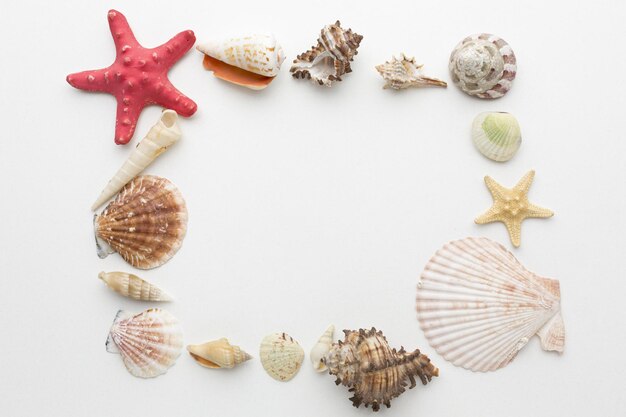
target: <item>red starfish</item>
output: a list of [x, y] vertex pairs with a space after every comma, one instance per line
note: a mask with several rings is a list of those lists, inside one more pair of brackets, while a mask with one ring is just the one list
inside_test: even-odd
[[197, 104], [177, 90], [167, 78], [167, 73], [171, 66], [183, 56], [195, 42], [195, 34], [190, 30], [180, 33], [163, 45], [150, 49], [142, 47], [136, 39], [124, 15], [117, 11], [111, 9], [108, 13], [109, 24], [116, 49], [116, 58], [114, 63], [107, 68], [71, 74], [67, 76], [68, 83], [76, 88], [88, 91], [105, 92], [114, 95], [117, 100], [117, 109], [115, 139], [115, 144], [127, 144], [133, 136], [137, 121], [142, 110], [146, 105], [155, 104], [174, 110], [182, 116], [189, 117], [197, 111]]

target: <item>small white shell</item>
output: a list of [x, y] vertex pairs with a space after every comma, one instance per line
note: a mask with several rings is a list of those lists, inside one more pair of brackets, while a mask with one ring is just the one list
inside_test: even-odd
[[449, 68], [454, 82], [467, 94], [484, 99], [500, 98], [510, 90], [517, 71], [516, 58], [512, 49], [503, 39], [491, 34], [482, 33], [466, 37], [453, 50], [450, 57]]
[[334, 334], [334, 325], [330, 325], [322, 335], [312, 349], [310, 353], [310, 359], [312, 364], [314, 368], [317, 372], [321, 372], [326, 371], [327, 367], [323, 360], [324, 356], [329, 352], [333, 342]]
[[188, 345], [187, 349], [194, 360], [202, 366], [209, 368], [225, 368], [229, 369], [253, 358], [238, 346], [232, 346], [226, 338], [222, 338], [217, 340], [198, 345]]
[[543, 350], [563, 352], [565, 332], [560, 309], [560, 296], [559, 281], [541, 277], [529, 271], [503, 246], [486, 238], [466, 238], [445, 244], [430, 260], [423, 271], [417, 294], [417, 309], [420, 326], [432, 347], [447, 360], [458, 366], [475, 371], [492, 371], [508, 365], [535, 334], [539, 336]]
[[439, 79], [427, 77], [422, 74], [422, 69], [423, 65], [418, 65], [414, 58], [408, 58], [402, 53], [399, 59], [394, 56], [391, 61], [389, 61], [375, 67], [386, 82], [383, 88], [386, 89], [390, 88], [397, 90], [413, 87], [419, 87], [432, 86], [447, 87], [447, 83]]
[[285, 333], [275, 333], [265, 337], [261, 343], [260, 350], [260, 359], [263, 366], [267, 373], [273, 378], [279, 381], [289, 381], [298, 373], [304, 358], [304, 352], [301, 346], [291, 337]]
[[182, 332], [176, 318], [166, 311], [159, 309], [150, 309], [141, 313], [129, 316], [120, 310], [116, 316], [107, 338], [106, 347], [108, 352], [120, 354], [127, 369], [132, 375], [143, 378], [155, 377], [167, 372], [168, 368], [174, 365], [180, 353], [182, 346]]
[[122, 272], [103, 272], [99, 273], [98, 277], [112, 290], [122, 295], [136, 300], [157, 302], [160, 301], [172, 301], [171, 297], [158, 287], [144, 280], [133, 274]]
[[519, 125], [515, 117], [508, 113], [502, 112], [485, 112], [477, 115], [472, 124], [472, 140], [477, 149], [485, 156], [492, 160], [502, 162], [510, 160], [518, 150], [521, 144], [522, 137]]

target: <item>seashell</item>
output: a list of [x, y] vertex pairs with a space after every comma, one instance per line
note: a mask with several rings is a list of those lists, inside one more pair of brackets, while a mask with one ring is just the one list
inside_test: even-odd
[[187, 349], [194, 360], [202, 366], [209, 368], [232, 368], [253, 358], [250, 355], [236, 346], [231, 345], [225, 337], [217, 340], [208, 342], [200, 345], [188, 345]]
[[485, 112], [477, 115], [474, 120], [472, 126], [472, 140], [477, 149], [485, 156], [492, 160], [502, 162], [510, 160], [515, 154], [521, 145], [521, 133], [519, 125], [515, 117], [508, 113], [504, 112]]
[[150, 309], [135, 315], [128, 315], [120, 310], [116, 316], [106, 342], [107, 352], [120, 354], [127, 369], [134, 376], [144, 378], [152, 378], [165, 373], [170, 367], [174, 365], [180, 353], [182, 346], [182, 332], [177, 320], [169, 312], [159, 309]]
[[187, 212], [185, 201], [177, 188], [168, 179], [144, 174], [135, 178], [123, 188], [113, 201], [111, 201], [101, 214], [94, 217], [94, 224], [98, 254], [102, 258], [113, 252], [119, 253], [125, 261], [140, 269], [149, 269], [157, 267], [168, 261], [180, 248], [186, 232]]
[[411, 383], [409, 389], [416, 386], [416, 375], [425, 386], [433, 377], [439, 375], [439, 370], [431, 363], [429, 358], [417, 349], [409, 354], [401, 346], [400, 350], [392, 349], [381, 331], [372, 328], [368, 331], [361, 329], [357, 331], [344, 330], [345, 339], [332, 345], [331, 349], [324, 359], [330, 374], [337, 376], [336, 385], [341, 384], [349, 388], [355, 394], [350, 399], [357, 409], [362, 403], [365, 407], [371, 405], [373, 411], [378, 411], [381, 405], [386, 405], [389, 409], [391, 400], [404, 392], [408, 379]]
[[310, 357], [312, 364], [314, 368], [317, 372], [324, 372], [327, 368], [323, 360], [324, 357], [329, 351], [333, 342], [334, 334], [334, 325], [330, 325], [319, 339], [312, 349], [310, 353]]
[[266, 336], [262, 341], [260, 347], [260, 360], [266, 372], [273, 378], [279, 381], [289, 381], [298, 373], [304, 358], [304, 352], [301, 346], [290, 336], [285, 333], [277, 333]]
[[158, 287], [132, 274], [123, 272], [100, 272], [98, 276], [110, 289], [122, 295], [136, 300], [157, 302], [160, 301], [172, 301], [171, 297]]
[[223, 80], [255, 90], [265, 89], [273, 79], [278, 75], [281, 65], [285, 58], [285, 54], [273, 35], [251, 35], [242, 37], [207, 42], [197, 46], [198, 50], [205, 54], [203, 64], [206, 69], [213, 72], [214, 76]]
[[415, 58], [408, 58], [402, 53], [400, 60], [394, 56], [391, 60], [375, 67], [386, 82], [383, 88], [386, 89], [391, 88], [397, 90], [413, 87], [436, 86], [443, 87], [447, 87], [447, 83], [438, 79], [426, 77], [422, 75], [422, 69], [423, 65], [416, 64]]
[[94, 211], [112, 197], [126, 184], [133, 178], [139, 174], [170, 146], [178, 141], [182, 134], [178, 124], [178, 116], [175, 111], [166, 109], [162, 113], [157, 123], [151, 128], [146, 136], [142, 139], [122, 166], [109, 182], [96, 201], [91, 208]]
[[420, 325], [432, 347], [447, 360], [458, 366], [475, 371], [492, 371], [503, 367], [512, 361], [533, 335], [538, 335], [544, 350], [562, 352], [564, 345], [564, 326], [561, 314], [559, 281], [538, 276], [524, 268], [515, 257], [501, 245], [486, 238], [466, 238], [445, 244], [430, 260], [423, 271], [417, 294], [417, 309]]
[[467, 94], [485, 99], [500, 98], [509, 91], [515, 78], [517, 69], [515, 54], [506, 41], [494, 35], [482, 33], [466, 37], [453, 50], [450, 57], [449, 68], [454, 82]]
[[345, 30], [340, 27], [340, 23], [338, 20], [335, 24], [324, 26], [318, 39], [318, 44], [302, 54], [298, 55], [291, 68], [292, 76], [300, 79], [307, 78], [321, 85], [330, 87], [334, 81], [342, 81], [341, 76], [352, 71], [350, 63], [356, 53], [363, 36], [353, 33], [351, 29]]

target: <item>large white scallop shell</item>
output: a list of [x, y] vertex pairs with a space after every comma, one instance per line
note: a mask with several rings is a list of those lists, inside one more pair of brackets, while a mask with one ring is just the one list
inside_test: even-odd
[[517, 72], [516, 57], [510, 46], [503, 39], [491, 34], [482, 33], [466, 37], [455, 47], [450, 56], [449, 67], [453, 81], [467, 94], [484, 99], [491, 99], [503, 97], [510, 89]]
[[150, 309], [135, 315], [128, 315], [120, 310], [117, 314], [109, 333], [106, 344], [107, 351], [113, 353], [119, 353], [127, 369], [132, 375], [143, 378], [149, 378], [158, 376], [166, 372], [170, 367], [174, 365], [183, 345], [182, 332], [176, 318], [166, 311], [159, 309]]
[[529, 271], [517, 261], [514, 256], [501, 245], [486, 238], [466, 238], [445, 244], [428, 262], [422, 274], [417, 293], [417, 309], [420, 325], [432, 347], [447, 360], [458, 366], [475, 371], [493, 371], [509, 364], [535, 333], [539, 336], [543, 350], [563, 352], [565, 331], [560, 309], [560, 296], [559, 281], [541, 277]]
[[521, 144], [522, 138], [519, 124], [514, 116], [509, 113], [503, 112], [484, 112], [477, 115], [474, 120], [472, 126], [472, 140], [477, 149], [485, 156], [495, 161], [502, 162], [510, 160], [518, 150]]
[[301, 346], [290, 336], [285, 333], [275, 333], [267, 336], [262, 340], [260, 348], [260, 359], [265, 370], [271, 377], [279, 381], [289, 381], [298, 373], [304, 358], [304, 352]]

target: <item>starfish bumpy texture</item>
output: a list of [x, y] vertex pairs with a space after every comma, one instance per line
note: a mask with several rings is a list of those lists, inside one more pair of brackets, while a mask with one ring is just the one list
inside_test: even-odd
[[535, 171], [531, 170], [511, 189], [506, 188], [499, 184], [489, 176], [485, 176], [485, 183], [492, 196], [494, 202], [491, 208], [479, 217], [475, 219], [475, 223], [482, 224], [494, 222], [498, 221], [503, 222], [506, 226], [512, 243], [515, 247], [519, 247], [521, 242], [521, 222], [527, 218], [545, 218], [550, 217], [554, 214], [551, 210], [537, 206], [529, 202], [527, 195], [531, 184], [534, 178]]
[[179, 115], [188, 117], [194, 114], [197, 109], [197, 105], [173, 86], [167, 77], [167, 71], [195, 44], [195, 34], [190, 30], [179, 33], [165, 44], [151, 49], [144, 48], [137, 41], [125, 17], [118, 11], [110, 10], [107, 15], [116, 50], [116, 58], [114, 63], [106, 68], [67, 75], [67, 82], [75, 88], [95, 92], [105, 92], [113, 95], [117, 100], [117, 112], [115, 134], [115, 144], [127, 144], [132, 137], [141, 111], [147, 105], [156, 104], [176, 111]]

